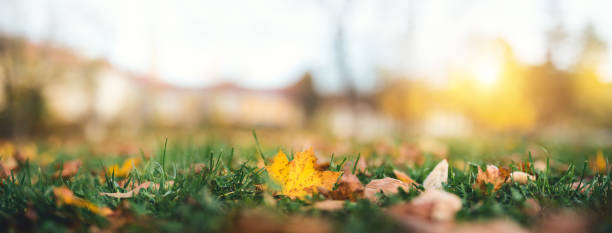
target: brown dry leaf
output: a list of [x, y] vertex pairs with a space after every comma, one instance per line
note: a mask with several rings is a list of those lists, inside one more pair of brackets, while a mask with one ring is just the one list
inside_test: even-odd
[[[130, 198], [136, 195], [140, 192], [141, 189], [146, 189], [150, 187], [153, 189], [159, 189], [160, 185], [156, 183], [153, 183], [149, 181], [147, 181], [138, 185], [131, 190], [127, 192], [123, 193], [118, 192], [114, 193], [109, 193], [101, 192], [100, 195], [118, 198]], [[168, 187], [169, 186], [171, 186], [175, 183], [172, 181], [168, 181], [164, 184]]]
[[356, 175], [344, 173], [338, 182], [336, 189], [331, 191], [323, 187], [318, 187], [318, 191], [325, 196], [332, 199], [337, 200], [347, 200], [355, 201], [364, 197], [364, 187]]
[[489, 183], [493, 185], [493, 192], [497, 191], [506, 181], [509, 176], [508, 170], [504, 168], [500, 169], [493, 165], [487, 165], [486, 171], [482, 171], [482, 169], [478, 168], [478, 172], [476, 180], [472, 187], [475, 189], [479, 189], [484, 192], [487, 191], [487, 184]]
[[314, 203], [313, 208], [321, 210], [330, 211], [334, 211], [338, 210], [343, 209], [345, 201], [339, 200], [325, 200], [323, 201], [322, 201]]
[[72, 160], [64, 163], [60, 168], [59, 164], [57, 167], [59, 169], [61, 168], [61, 175], [59, 170], [57, 172], [54, 177], [59, 177], [60, 175], [65, 178], [75, 176], [82, 164], [82, 161], [77, 159], [78, 160]]
[[53, 192], [56, 199], [56, 203], [59, 205], [68, 205], [87, 209], [94, 213], [104, 216], [108, 216], [108, 215], [112, 214], [112, 210], [107, 207], [99, 207], [87, 200], [74, 196], [73, 192], [65, 186], [53, 188]]
[[535, 181], [535, 176], [529, 174], [524, 172], [518, 171], [514, 171], [516, 172], [512, 172], [510, 176], [513, 179], [510, 179], [521, 184], [527, 184], [529, 180], [530, 181]]
[[411, 186], [399, 180], [387, 177], [386, 178], [373, 180], [366, 185], [364, 192], [365, 197], [374, 202], [377, 201], [376, 194], [382, 192], [386, 195], [390, 195], [398, 193], [399, 187], [405, 191], [410, 191]]
[[448, 176], [448, 163], [446, 159], [443, 159], [442, 161], [438, 163], [426, 178], [423, 183], [425, 190], [434, 189], [439, 190], [443, 190], [443, 185], [441, 184], [447, 182]]
[[341, 174], [341, 172], [327, 171], [319, 171], [315, 170], [316, 158], [312, 149], [312, 148], [306, 151], [296, 153], [293, 160], [289, 162], [285, 154], [281, 151], [275, 156], [272, 163], [266, 167], [267, 172], [274, 181], [279, 183], [282, 187], [281, 194], [294, 198], [300, 198], [318, 191], [316, 189], [320, 186], [326, 189], [331, 190]]
[[403, 182], [410, 185], [416, 182], [406, 174], [404, 172], [397, 170], [394, 169], [393, 173], [397, 178], [398, 179]]

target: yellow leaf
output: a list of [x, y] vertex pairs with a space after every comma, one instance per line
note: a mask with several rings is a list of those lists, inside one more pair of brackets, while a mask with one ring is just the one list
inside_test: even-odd
[[341, 174], [341, 172], [325, 171], [317, 171], [315, 168], [317, 158], [314, 155], [312, 148], [309, 150], [297, 153], [292, 161], [289, 162], [284, 153], [280, 150], [277, 154], [270, 165], [266, 167], [267, 172], [273, 180], [281, 185], [282, 189], [281, 194], [286, 195], [292, 198], [300, 198], [317, 191], [317, 187], [322, 187], [331, 190]]
[[597, 154], [596, 155], [594, 163], [592, 166], [594, 172], [603, 173], [605, 173], [607, 168], [606, 160], [601, 150], [598, 150]]
[[137, 158], [131, 158], [129, 159], [128, 159], [123, 163], [121, 167], [120, 167], [116, 164], [108, 168], [107, 174], [110, 175], [114, 174], [115, 177], [123, 177], [127, 176], [132, 169], [140, 163], [140, 160]]
[[103, 216], [107, 216], [111, 214], [112, 210], [107, 207], [99, 207], [87, 200], [77, 197], [75, 197], [72, 191], [64, 186], [61, 187], [57, 187], [52, 190], [56, 199], [58, 205], [68, 205], [87, 209], [92, 212]]

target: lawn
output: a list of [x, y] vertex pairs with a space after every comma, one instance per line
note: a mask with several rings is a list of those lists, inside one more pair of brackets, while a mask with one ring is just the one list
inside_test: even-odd
[[[279, 150], [285, 152], [287, 161], [298, 163], [302, 153], [266, 141], [264, 148], [254, 139], [250, 145], [234, 145], [221, 141], [186, 142], [167, 139], [153, 148], [142, 148], [139, 153], [100, 155], [84, 146], [78, 150], [65, 151], [40, 143], [36, 145], [36, 154], [26, 157], [7, 148], [10, 142], [3, 142], [2, 167], [4, 173], [0, 186], [0, 231], [5, 232], [480, 232], [612, 232], [611, 204], [609, 198], [611, 186], [609, 163], [607, 157], [612, 151], [608, 148], [533, 143], [522, 140], [510, 147], [501, 142], [480, 143], [464, 140], [443, 140], [447, 150], [442, 153], [417, 147], [407, 152], [392, 142], [389, 150], [377, 149], [377, 145], [352, 143], [350, 154], [321, 153], [318, 148], [312, 148], [318, 159], [313, 174], [340, 174], [329, 190], [320, 188], [308, 190], [306, 195], [293, 196], [283, 188], [286, 184], [273, 178], [269, 168]], [[372, 181], [393, 178], [398, 185], [372, 189]], [[442, 172], [434, 181], [441, 185], [439, 189], [431, 187], [426, 179], [434, 169]], [[513, 172], [522, 172], [532, 177], [519, 182]], [[533, 144], [546, 153], [534, 153]], [[448, 168], [437, 167], [448, 160]], [[454, 207], [453, 200], [458, 200], [459, 206]], [[357, 177], [349, 182], [343, 178]]]

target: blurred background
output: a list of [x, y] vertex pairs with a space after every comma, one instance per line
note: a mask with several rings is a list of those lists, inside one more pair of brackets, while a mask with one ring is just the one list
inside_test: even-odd
[[254, 129], [272, 132], [295, 132], [333, 138], [367, 141], [388, 137], [471, 137], [475, 135], [514, 135], [570, 142], [584, 140], [610, 146], [612, 139], [612, 54], [609, 48], [612, 41], [612, 3], [605, 0], [522, 0], [504, 1], [482, 0], [300, 0], [224, 1], [192, 0], [0, 0], [0, 138], [11, 140], [56, 137], [98, 142], [151, 135], [210, 134]]

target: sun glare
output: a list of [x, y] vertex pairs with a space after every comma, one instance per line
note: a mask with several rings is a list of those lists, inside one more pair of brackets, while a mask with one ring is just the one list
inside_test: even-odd
[[483, 59], [477, 62], [476, 62], [473, 68], [473, 74], [476, 80], [481, 86], [486, 87], [490, 87], [495, 84], [499, 77], [501, 72], [501, 68], [499, 62], [495, 59]]

